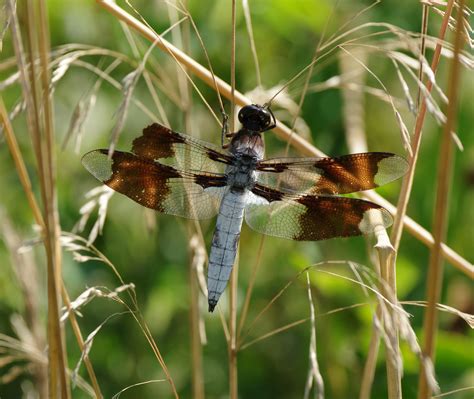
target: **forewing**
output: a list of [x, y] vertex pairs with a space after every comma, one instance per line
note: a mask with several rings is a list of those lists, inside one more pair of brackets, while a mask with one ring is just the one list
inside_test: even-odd
[[186, 171], [180, 171], [170, 166], [155, 162], [148, 158], [140, 157], [130, 153], [115, 151], [110, 160], [108, 156], [108, 149], [90, 151], [82, 157], [82, 162], [86, 169], [99, 180], [116, 191], [125, 195], [141, 205], [165, 213], [193, 219], [204, 219], [213, 217], [217, 214], [220, 202], [225, 189], [226, 180], [224, 175], [209, 173], [194, 173]]
[[230, 156], [221, 152], [218, 148], [209, 143], [194, 138], [184, 134], [175, 132], [157, 123], [155, 123], [143, 129], [143, 135], [133, 140], [132, 152], [137, 155], [151, 160], [155, 160], [180, 170], [204, 171], [215, 173], [223, 173], [226, 165], [230, 162]]
[[257, 184], [252, 193], [249, 204], [245, 211], [245, 218], [248, 225], [253, 229], [261, 233], [288, 239], [303, 241], [315, 241], [338, 237], [346, 237], [372, 233], [377, 226], [388, 227], [392, 222], [392, 217], [386, 209], [372, 202], [352, 198], [317, 195], [304, 195], [296, 196], [286, 195], [278, 191], [263, 187]]
[[291, 158], [271, 159], [260, 162], [258, 166], [259, 173], [257, 179], [258, 183], [290, 193], [327, 194], [346, 194], [375, 188], [397, 179], [406, 173], [408, 166], [406, 159], [391, 153], [375, 152], [353, 154], [332, 158]]

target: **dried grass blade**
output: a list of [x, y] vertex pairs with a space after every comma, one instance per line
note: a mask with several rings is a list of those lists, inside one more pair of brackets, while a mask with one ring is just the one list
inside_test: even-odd
[[120, 399], [118, 398], [122, 395], [121, 394], [130, 389], [135, 387], [144, 385], [152, 383], [166, 382], [168, 380], [164, 379], [157, 379], [155, 380], [150, 380], [134, 384], [126, 387], [119, 391], [117, 394], [113, 395], [112, 399]]
[[[413, 150], [413, 155], [409, 160], [409, 169], [403, 180], [395, 217], [391, 235], [391, 240], [396, 251], [400, 243], [404, 223], [406, 218], [406, 212], [411, 193], [416, 165], [422, 137], [422, 129], [426, 115], [427, 107], [426, 101], [422, 97], [421, 106], [417, 115], [411, 147]], [[441, 42], [443, 41], [446, 33], [448, 21], [454, 5], [454, 0], [449, 0], [446, 13], [438, 36], [439, 40], [436, 46], [431, 65], [429, 69], [435, 74], [437, 70], [441, 54], [442, 48]], [[431, 93], [432, 85], [431, 80], [426, 83], [426, 90]], [[425, 67], [424, 72], [428, 71]], [[465, 261], [466, 265], [469, 262]]]
[[205, 330], [201, 331], [202, 319], [199, 303], [200, 298], [198, 276], [197, 277], [198, 269], [203, 268], [206, 259], [205, 254], [206, 252], [197, 234], [190, 237], [189, 244], [190, 261], [189, 262], [189, 277], [190, 291], [189, 295], [190, 309], [190, 330], [192, 361], [192, 376], [193, 398], [202, 399], [205, 397], [204, 384], [204, 378], [202, 352], [202, 342], [205, 341]]
[[[434, 246], [431, 252], [429, 265], [427, 294], [428, 306], [425, 316], [424, 325], [425, 340], [423, 354], [430, 359], [434, 359], [434, 352], [437, 330], [437, 312], [436, 305], [439, 299], [443, 277], [443, 259], [441, 255], [441, 245], [446, 236], [448, 213], [448, 203], [450, 188], [452, 180], [453, 156], [454, 151], [451, 133], [455, 129], [457, 112], [458, 98], [460, 86], [460, 66], [459, 55], [462, 46], [463, 20], [462, 16], [465, 0], [460, 0], [457, 15], [457, 28], [454, 40], [454, 57], [452, 61], [448, 82], [448, 96], [449, 102], [446, 114], [447, 120], [444, 127], [440, 149], [435, 210], [433, 225]], [[427, 398], [431, 395], [432, 388], [429, 383], [424, 366], [420, 374], [418, 398], [422, 399]]]
[[[238, 344], [237, 327], [238, 287], [238, 283], [240, 255], [240, 244], [237, 247], [237, 253], [230, 279], [229, 302], [229, 326], [230, 338], [228, 342], [228, 356], [229, 378], [229, 393], [230, 399], [238, 399], [238, 368], [237, 364]], [[231, 27], [232, 31], [231, 52], [231, 96], [230, 94], [231, 108], [230, 117], [231, 123], [230, 128], [233, 133], [235, 130], [235, 104], [236, 64], [236, 0], [231, 0]], [[224, 133], [222, 139], [224, 141]]]
[[[38, 127], [35, 131], [38, 135], [38, 141], [43, 162], [38, 162], [41, 166], [39, 171], [43, 198], [45, 228], [44, 237], [48, 263], [48, 334], [50, 379], [49, 384], [49, 394], [54, 398], [59, 396], [63, 398], [71, 398], [69, 382], [66, 373], [67, 365], [65, 345], [62, 329], [59, 322], [59, 300], [61, 281], [61, 253], [59, 239], [59, 215], [57, 204], [55, 178], [54, 136], [53, 113], [51, 93], [51, 81], [49, 61], [50, 56], [49, 27], [45, 0], [37, 2], [36, 7], [31, 4], [27, 7], [29, 15], [36, 8], [36, 20], [33, 25], [28, 26], [29, 32], [35, 30], [39, 52], [39, 65], [41, 85], [41, 96], [34, 97], [37, 109], [42, 109], [41, 119], [37, 119]], [[31, 14], [30, 21], [35, 17]]]
[[322, 377], [317, 359], [317, 349], [316, 332], [315, 309], [311, 291], [311, 285], [309, 276], [309, 272], [306, 272], [307, 287], [308, 299], [310, 307], [310, 318], [311, 332], [309, 352], [310, 366], [308, 372], [308, 376], [305, 388], [304, 397], [306, 399], [309, 397], [310, 390], [314, 381], [316, 396], [319, 399], [324, 399], [324, 381]]
[[[382, 304], [380, 307], [386, 335], [385, 343], [389, 342], [386, 353], [387, 382], [388, 390], [388, 398], [393, 399], [402, 398], [401, 379], [403, 373], [401, 356], [399, 345], [399, 323], [397, 323], [397, 312], [395, 307], [388, 307]], [[376, 246], [380, 265], [379, 264], [382, 282], [381, 290], [382, 294], [394, 305], [398, 303], [396, 295], [396, 268], [395, 266], [396, 254], [394, 249], [390, 242], [386, 231], [382, 228], [377, 235], [378, 241]]]
[[373, 323], [372, 333], [367, 356], [365, 362], [360, 391], [359, 395], [359, 399], [370, 399], [372, 386], [374, 379], [376, 366], [377, 364], [377, 359], [379, 351], [381, 334], [381, 330], [379, 326], [379, 321], [381, 317], [381, 311], [378, 307], [376, 313], [374, 314]]
[[95, 329], [89, 334], [85, 341], [82, 349], [80, 358], [75, 367], [71, 376], [71, 380], [74, 387], [77, 383], [77, 379], [79, 371], [81, 365], [83, 360], [88, 357], [95, 337], [104, 325], [112, 318], [116, 316], [129, 313], [127, 312], [120, 313], [115, 313], [109, 316]]
[[[341, 53], [339, 57], [339, 65], [341, 69], [341, 75], [344, 76], [343, 83], [341, 81], [341, 92], [343, 99], [343, 110], [345, 137], [349, 151], [354, 153], [367, 152], [367, 142], [365, 132], [364, 101], [364, 93], [362, 89], [365, 79], [365, 69], [351, 57]], [[365, 62], [365, 53], [363, 48], [358, 54], [358, 58]], [[359, 89], [354, 90], [350, 88], [351, 84]]]
[[2, 97], [0, 97], [0, 117], [4, 131], [5, 136], [9, 150], [12, 155], [19, 177], [20, 181], [37, 224], [44, 228], [43, 218], [39, 207], [33, 192], [32, 186], [23, 157], [20, 150], [4, 104]]
[[0, 10], [0, 52], [2, 52], [3, 48], [3, 39], [7, 31], [11, 21], [13, 15], [15, 11], [16, 5], [15, 3], [11, 3], [11, 11], [13, 12], [7, 12], [7, 9], [9, 6], [6, 1], [5, 3], [1, 5]]
[[259, 247], [255, 258], [255, 262], [252, 268], [252, 273], [249, 280], [243, 305], [240, 317], [239, 326], [237, 335], [240, 342], [241, 336], [242, 330], [246, 320], [251, 298], [253, 292], [253, 288], [256, 280], [256, 276], [261, 263], [263, 253], [263, 249], [265, 241], [265, 237], [266, 236], [262, 235], [259, 241]]
[[404, 92], [408, 107], [409, 110], [413, 113], [417, 112], [416, 111], [414, 102], [411, 96], [409, 88], [398, 66], [398, 64], [393, 58], [391, 59], [393, 63], [397, 73], [397, 75], [401, 84], [403, 92]]
[[[58, 289], [60, 278], [60, 252], [57, 237], [58, 225], [53, 178], [53, 160], [51, 155], [52, 143], [52, 119], [49, 87], [49, 59], [48, 24], [44, 2], [33, 3], [28, 1], [25, 18], [27, 31], [30, 65], [30, 69], [27, 68], [21, 39], [19, 26], [15, 13], [13, 1], [9, 0], [8, 4], [12, 17], [12, 35], [22, 83], [23, 95], [27, 104], [27, 118], [29, 130], [32, 135], [39, 168], [40, 185], [45, 209], [42, 218], [45, 228], [43, 232], [48, 264], [48, 311], [49, 379], [49, 396], [55, 399], [59, 395], [65, 398], [70, 397], [66, 368], [64, 345], [59, 319], [58, 298], [59, 294]], [[37, 74], [34, 65], [35, 58], [39, 47], [39, 65], [41, 80], [37, 79]], [[42, 96], [38, 96], [37, 84], [43, 86]]]
[[242, 345], [239, 349], [239, 350], [243, 350], [256, 343], [270, 337], [299, 325], [304, 323], [308, 321], [309, 319], [310, 318], [305, 318], [293, 322], [278, 328], [267, 333], [262, 335], [261, 336]]
[[255, 67], [256, 76], [257, 82], [257, 87], [262, 87], [260, 68], [258, 58], [253, 31], [251, 16], [249, 7], [248, 0], [242, 0], [242, 7], [244, 14], [247, 31], [250, 43], [252, 55]]
[[369, 74], [375, 78], [385, 92], [389, 98], [389, 101], [395, 116], [395, 118], [400, 128], [402, 140], [407, 151], [411, 154], [412, 150], [410, 144], [409, 137], [409, 133], [403, 120], [401, 117], [399, 112], [387, 88], [376, 74], [370, 69], [357, 57], [342, 46], [339, 46], [339, 48], [352, 58], [366, 70]]

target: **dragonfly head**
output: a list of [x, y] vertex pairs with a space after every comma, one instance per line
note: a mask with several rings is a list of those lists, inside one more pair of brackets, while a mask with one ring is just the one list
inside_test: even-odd
[[244, 106], [239, 112], [238, 118], [241, 123], [246, 130], [260, 133], [272, 129], [275, 125], [275, 118], [271, 110], [266, 106], [262, 106], [254, 104]]

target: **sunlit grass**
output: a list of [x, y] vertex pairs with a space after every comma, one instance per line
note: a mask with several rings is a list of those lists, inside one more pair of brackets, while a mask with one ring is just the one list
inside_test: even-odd
[[[157, 378], [124, 383], [114, 389], [118, 396], [146, 384], [152, 393], [158, 384], [168, 396], [185, 397], [184, 390], [196, 398], [208, 397], [213, 376], [208, 372], [209, 354], [203, 355], [204, 345], [217, 347], [216, 341], [207, 342], [206, 325], [213, 322], [205, 313], [205, 268], [208, 242], [199, 222], [189, 222], [182, 231], [187, 237], [188, 266], [187, 297], [175, 297], [174, 301], [189, 310], [190, 349], [187, 359], [191, 389], [185, 388], [179, 366], [165, 361], [173, 349], [155, 336], [143, 314], [144, 290], [139, 281], [127, 281], [121, 276], [127, 265], [108, 260], [115, 255], [111, 247], [97, 250], [110, 212], [112, 191], [97, 187], [88, 192], [71, 232], [61, 232], [61, 196], [55, 180], [64, 170], [55, 162], [61, 148], [73, 147], [76, 153], [84, 152], [84, 143], [91, 139], [90, 122], [101, 94], [115, 90], [120, 97], [107, 140], [111, 149], [118, 148], [122, 131], [138, 110], [146, 121], [157, 120], [169, 126], [180, 125], [193, 135], [198, 124], [219, 132], [220, 112], [231, 109], [219, 96], [235, 101], [235, 105], [271, 102], [278, 118], [286, 120], [273, 131], [284, 143], [280, 150], [283, 155], [320, 156], [324, 153], [312, 143], [312, 118], [303, 111], [311, 93], [339, 89], [344, 95], [343, 123], [348, 149], [354, 152], [370, 149], [365, 124], [365, 92], [390, 108], [390, 129], [399, 131], [396, 141], [406, 152], [413, 166], [403, 184], [390, 242], [385, 231], [378, 234], [376, 246], [367, 240], [367, 255], [372, 269], [342, 257], [341, 262], [306, 263], [292, 281], [279, 281], [280, 291], [262, 294], [262, 280], [274, 265], [264, 263], [276, 249], [262, 236], [256, 236], [256, 252], [250, 256], [243, 245], [241, 258], [251, 258], [250, 267], [240, 261], [240, 274], [227, 289], [232, 297], [218, 306], [219, 328], [229, 350], [219, 355], [218, 364], [229, 369], [230, 398], [237, 398], [239, 390], [246, 392], [245, 380], [240, 378], [239, 356], [286, 333], [309, 338], [297, 344], [307, 356], [307, 376], [299, 378], [304, 396], [329, 397], [336, 390], [333, 373], [317, 355], [328, 350], [319, 325], [332, 315], [360, 307], [370, 307], [374, 322], [364, 369], [352, 396], [371, 397], [375, 376], [381, 373], [377, 363], [381, 341], [385, 349], [388, 398], [402, 397], [403, 364], [398, 339], [404, 340], [423, 366], [421, 397], [428, 397], [437, 387], [431, 364], [432, 351], [423, 354], [396, 287], [396, 252], [404, 250], [400, 242], [404, 227], [421, 242], [467, 275], [473, 271], [471, 263], [445, 245], [441, 246], [442, 234], [432, 235], [406, 216], [417, 164], [425, 115], [441, 126], [452, 126], [456, 113], [444, 103], [455, 104], [455, 94], [442, 92], [455, 79], [435, 79], [438, 61], [452, 63], [472, 72], [474, 58], [444, 36], [447, 28], [466, 40], [467, 26], [450, 19], [454, 2], [449, 2], [445, 14], [438, 3], [426, 2], [424, 10], [442, 14], [445, 22], [438, 36], [427, 35], [426, 18], [421, 33], [408, 31], [391, 23], [364, 20], [379, 2], [352, 14], [339, 28], [332, 29], [339, 8], [335, 6], [313, 47], [306, 50], [306, 66], [273, 87], [264, 87], [267, 78], [261, 73], [266, 53], [254, 32], [253, 3], [242, 2], [246, 26], [229, 26], [222, 57], [232, 61], [230, 40], [232, 29], [237, 30], [237, 48], [249, 45], [257, 86], [242, 95], [238, 79], [216, 76], [200, 30], [205, 30], [182, 3], [161, 5], [170, 22], [159, 38], [139, 8], [122, 8], [109, 1], [99, 1], [96, 11], [113, 18], [111, 23], [122, 28], [124, 39], [119, 51], [93, 45], [67, 44], [49, 50], [48, 22], [44, 10], [46, 2], [19, 8], [18, 14], [31, 22], [24, 33], [18, 21], [10, 20], [12, 55], [0, 63], [1, 78], [0, 87], [8, 107], [0, 106], [3, 132], [33, 218], [39, 229], [33, 238], [16, 232], [15, 221], [8, 217], [9, 204], [2, 204], [2, 237], [18, 280], [24, 284], [20, 295], [26, 305], [23, 316], [15, 315], [11, 322], [16, 335], [1, 334], [0, 345], [4, 349], [1, 384], [13, 384], [26, 372], [36, 383], [28, 389], [45, 397], [48, 384], [50, 397], [69, 397], [71, 384], [89, 396], [102, 397], [102, 385], [108, 385], [107, 377], [97, 377], [94, 365], [94, 344], [112, 320], [132, 316], [154, 358]], [[74, 267], [86, 268], [97, 263], [117, 278], [114, 286], [91, 285], [84, 275], [83, 292], [70, 301], [66, 276], [61, 273], [62, 249], [73, 254]], [[79, 95], [68, 126], [59, 126], [65, 137], [59, 137], [52, 110], [62, 84], [78, 71], [90, 73], [90, 83]], [[324, 274], [351, 287], [366, 302], [337, 307], [325, 312], [319, 311], [318, 274]], [[91, 331], [81, 332], [87, 321], [80, 318], [85, 309], [100, 300], [116, 302], [123, 311], [99, 315], [102, 322]], [[472, 325], [472, 315], [440, 302], [439, 294], [429, 296], [429, 307], [459, 316]], [[46, 335], [41, 310], [33, 292], [48, 292], [48, 329]], [[48, 285], [32, 273], [47, 258]], [[373, 192], [361, 195], [392, 210], [397, 208]], [[289, 321], [278, 309], [293, 308], [292, 301], [303, 304]], [[158, 234], [154, 217], [146, 212], [149, 239]], [[289, 286], [307, 294], [307, 298], [297, 302]], [[446, 128], [450, 140], [460, 141], [455, 128]], [[78, 348], [81, 357], [73, 359], [65, 353]], [[432, 323], [424, 330], [436, 334], [439, 325]], [[239, 66], [239, 51], [235, 62], [229, 62], [229, 70]], [[8, 16], [18, 15], [8, 0]], [[134, 358], [134, 347], [120, 348]], [[80, 377], [81, 364], [85, 364], [88, 374]], [[330, 78], [322, 79], [328, 68], [334, 72]], [[444, 218], [446, 208], [437, 211], [437, 218]], [[451, 168], [453, 160], [447, 159], [442, 167]], [[428, 285], [439, 285], [439, 280], [429, 278]], [[31, 142], [26, 141], [22, 131], [29, 131]], [[72, 329], [76, 342], [66, 339]], [[304, 328], [307, 333], [296, 335], [296, 328]], [[430, 63], [426, 51], [435, 51]], [[44, 244], [47, 256], [37, 249]], [[377, 63], [385, 61], [388, 72]], [[274, 351], [283, 353], [285, 348], [274, 347]], [[463, 88], [456, 81], [452, 90]], [[450, 189], [447, 177], [444, 192]], [[124, 42], [132, 55], [123, 50]], [[29, 366], [17, 366], [21, 360]], [[239, 42], [244, 36], [249, 44]], [[24, 95], [17, 97], [19, 87]], [[63, 307], [58, 302], [61, 294]]]

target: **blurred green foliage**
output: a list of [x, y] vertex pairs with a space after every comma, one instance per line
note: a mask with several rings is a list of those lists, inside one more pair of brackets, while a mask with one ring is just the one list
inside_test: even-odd
[[[150, 230], [144, 210], [119, 194], [110, 200], [105, 228], [95, 244], [118, 269], [124, 281], [135, 284], [139, 304], [182, 398], [191, 397], [191, 361], [189, 329], [189, 239], [187, 221], [165, 215], [156, 215], [156, 228]], [[345, 23], [344, 31], [369, 21], [391, 23], [407, 30], [418, 32], [421, 18], [420, 3], [383, 2], [351, 22], [351, 18], [369, 4], [362, 1], [333, 3], [326, 0], [289, 2], [282, 0], [250, 2], [254, 35], [265, 89], [288, 81], [311, 61], [315, 47], [323, 34], [327, 38]], [[312, 293], [315, 301], [318, 357], [328, 399], [357, 397], [371, 332], [375, 299], [366, 297], [359, 286], [327, 272], [353, 277], [346, 263], [311, 272]], [[85, 135], [78, 153], [71, 146], [61, 149], [76, 104], [97, 79], [86, 69], [72, 65], [54, 91], [59, 207], [62, 230], [70, 232], [79, 218], [79, 210], [86, 201], [84, 194], [97, 183], [81, 166], [80, 155], [92, 148], [106, 147], [123, 94], [104, 82], [85, 126]], [[81, 310], [80, 324], [84, 337], [115, 312], [96, 337], [90, 355], [105, 397], [110, 397], [124, 387], [142, 381], [165, 378], [162, 371], [137, 324], [121, 305], [106, 299], [96, 299]], [[245, 348], [238, 356], [240, 398], [299, 398], [303, 395], [309, 364], [310, 327], [307, 322]], [[248, 323], [306, 266], [333, 260], [348, 260], [372, 267], [365, 238], [341, 239], [316, 243], [298, 243], [267, 237], [249, 312]], [[465, 148], [463, 152], [457, 151], [450, 200], [448, 245], [471, 261], [474, 218], [474, 148], [472, 94], [474, 90], [472, 71], [464, 71], [457, 132]], [[93, 2], [55, 1], [48, 1], [52, 48], [76, 42], [121, 52], [135, 59], [118, 21]], [[443, 392], [472, 384], [474, 361], [472, 331], [453, 316], [441, 315], [437, 349], [436, 373]], [[189, 1], [190, 12], [202, 36], [216, 75], [230, 81], [231, 2]], [[328, 154], [346, 154], [341, 92], [333, 89], [306, 95], [302, 115], [311, 130], [314, 144]], [[431, 229], [441, 128], [428, 116], [408, 214], [427, 229]], [[208, 343], [203, 348], [206, 398], [228, 397], [227, 347], [218, 314], [207, 314], [203, 297], [201, 303]], [[5, 142], [0, 143], [0, 205], [24, 241], [35, 237], [31, 214]], [[398, 256], [398, 292], [400, 300], [424, 300], [429, 249], [405, 232]], [[304, 274], [285, 292], [251, 329], [248, 340], [310, 315]], [[369, 150], [404, 153], [397, 123], [389, 104], [367, 94], [365, 112]], [[72, 299], [87, 287], [98, 286], [114, 289], [120, 284], [109, 268], [96, 261], [77, 263], [69, 252], [64, 255], [63, 276]], [[9, 316], [23, 312], [24, 305], [8, 250], [0, 238], [0, 332], [14, 336]], [[255, 88], [257, 81], [244, 16], [239, 2], [237, 18], [237, 89], [244, 92]], [[447, 264], [441, 302], [472, 314], [472, 286], [469, 279]], [[244, 226], [241, 241], [238, 298], [241, 306], [262, 237]], [[218, 144], [220, 129], [194, 91], [192, 108], [193, 134]], [[156, 31], [163, 32], [170, 24], [165, 2], [135, 1], [134, 6]], [[402, 89], [391, 62], [380, 53], [368, 61], [393, 96], [404, 99]], [[151, 120], [132, 104], [118, 146], [125, 150]], [[416, 398], [419, 364], [404, 344], [405, 373], [402, 383], [405, 398]], [[35, 177], [34, 158], [23, 115], [13, 122], [30, 174]], [[337, 51], [315, 66], [310, 84], [322, 82], [339, 73]], [[135, 387], [120, 397], [170, 397], [169, 385], [163, 382]], [[44, 253], [40, 247], [33, 248], [38, 269], [42, 314], [46, 313]], [[387, 397], [386, 378], [383, 352], [378, 362], [372, 397]], [[183, 131], [182, 111], [163, 94], [161, 99], [173, 128]], [[176, 74], [171, 58], [155, 49], [153, 56], [177, 91]], [[22, 375], [10, 384], [0, 386], [1, 398], [19, 398], [28, 375]], [[66, 328], [69, 366], [73, 369], [80, 356], [70, 328]], [[283, 155], [286, 144], [267, 133], [267, 156]], [[415, 332], [422, 330], [423, 309], [407, 305]], [[22, 95], [17, 84], [1, 93], [9, 109]], [[140, 81], [133, 95], [152, 109], [153, 104], [144, 82]], [[191, 34], [191, 56], [205, 65], [205, 58], [195, 34]], [[400, 185], [398, 181], [378, 191], [395, 203]], [[219, 109], [215, 92], [196, 81], [216, 113]], [[292, 99], [298, 103], [304, 77], [287, 88]], [[102, 68], [111, 60], [106, 57], [88, 55], [87, 61]], [[119, 81], [133, 69], [123, 64], [110, 75]], [[13, 55], [9, 32], [3, 43], [2, 60]], [[212, 234], [214, 221], [201, 223], [208, 247]], [[448, 66], [443, 60], [437, 81], [445, 89]], [[410, 132], [415, 119], [405, 107], [400, 110]], [[441, 18], [431, 15], [430, 33], [436, 36]], [[362, 303], [366, 305], [327, 315], [328, 311]], [[367, 85], [380, 88], [374, 77], [366, 76]], [[223, 297], [219, 306], [227, 315], [227, 298]], [[1, 81], [15, 71], [0, 71]], [[150, 45], [135, 35], [143, 50]], [[74, 398], [87, 397], [76, 388]], [[471, 298], [455, 295], [459, 288]], [[82, 234], [86, 237], [93, 221]], [[411, 84], [415, 99], [417, 89]], [[82, 366], [81, 375], [88, 379]]]

